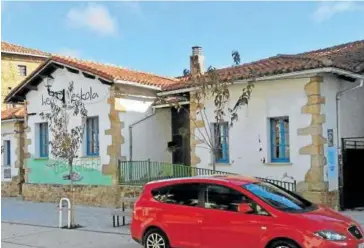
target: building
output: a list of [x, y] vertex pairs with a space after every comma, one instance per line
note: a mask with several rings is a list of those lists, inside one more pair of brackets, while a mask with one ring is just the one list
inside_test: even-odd
[[1, 95], [2, 110], [13, 107], [7, 105], [3, 103], [5, 96], [18, 84], [44, 61], [51, 55], [45, 52], [40, 51], [35, 49], [28, 48], [21, 46], [2, 41], [1, 44], [1, 65], [2, 97]]
[[[364, 205], [360, 200], [354, 203], [352, 194], [364, 191], [357, 176], [362, 174], [363, 167], [353, 166], [356, 161], [363, 161], [360, 137], [364, 137], [363, 123], [364, 119], [364, 86], [364, 41], [357, 41], [324, 49], [293, 55], [280, 55], [246, 64], [217, 70], [221, 80], [236, 77], [234, 84], [230, 86], [231, 101], [238, 98], [243, 87], [252, 79], [249, 71], [254, 71], [255, 86], [249, 104], [240, 110], [238, 122], [230, 128], [224, 123], [214, 124], [212, 100], [205, 100], [203, 104], [206, 110], [208, 122], [200, 118], [194, 92], [198, 86], [190, 80], [203, 67], [204, 58], [201, 47], [194, 47], [190, 59], [192, 76], [174, 78], [168, 78], [109, 65], [57, 56], [52, 56], [14, 88], [5, 99], [6, 103], [24, 104], [26, 109], [26, 126], [23, 150], [26, 187], [28, 191], [54, 192], [53, 184], [67, 184], [67, 169], [61, 166], [55, 167], [47, 144], [53, 135], [48, 133], [47, 126], [40, 117], [40, 113], [49, 111], [49, 97], [46, 86], [52, 82], [51, 91], [66, 90], [70, 82], [74, 82], [76, 92], [75, 97], [82, 99], [88, 111], [87, 134], [79, 151], [79, 159], [75, 166], [80, 185], [117, 185], [122, 174], [118, 169], [118, 160], [147, 160], [183, 164], [199, 168], [213, 169], [211, 152], [203, 146], [198, 136], [213, 125], [220, 127], [221, 132], [213, 139], [220, 140], [221, 152], [216, 157], [217, 170], [262, 177], [269, 177], [280, 180], [293, 180], [297, 182], [298, 192], [315, 202], [336, 206], [349, 207]], [[186, 111], [178, 111], [169, 103], [177, 99]], [[189, 135], [182, 136], [178, 131], [182, 128], [189, 130]], [[73, 117], [71, 123], [81, 123], [79, 117]], [[85, 189], [99, 191], [94, 187]], [[169, 152], [168, 147], [176, 148]], [[166, 98], [161, 103], [160, 97]]]
[[[230, 106], [235, 103], [248, 81], [252, 79], [250, 71], [254, 72], [255, 85], [249, 104], [239, 111], [239, 120], [232, 128], [225, 123], [214, 123], [214, 104], [212, 99], [203, 101], [207, 118], [201, 118], [193, 94], [196, 85], [188, 85], [189, 78], [182, 79], [180, 83], [168, 86], [159, 95], [171, 95], [190, 94], [190, 130], [192, 134], [190, 144], [191, 166], [211, 169], [213, 164], [211, 151], [203, 144], [201, 134], [213, 125], [219, 126], [221, 131], [213, 138], [220, 144], [220, 151], [216, 155], [217, 170], [247, 175], [272, 178], [280, 180], [296, 180], [299, 193], [316, 202], [344, 208], [364, 207], [364, 199], [360, 196], [364, 190], [360, 177], [364, 172], [364, 167], [357, 165], [364, 163], [364, 89], [363, 85], [364, 75], [364, 40], [314, 51], [293, 55], [280, 55], [250, 63], [217, 70], [221, 80], [234, 77], [236, 81], [230, 87]], [[191, 70], [192, 74], [202, 68], [204, 60], [201, 48], [195, 48], [191, 57]]]

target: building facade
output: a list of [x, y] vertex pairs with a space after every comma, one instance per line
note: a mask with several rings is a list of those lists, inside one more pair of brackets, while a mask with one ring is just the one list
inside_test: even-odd
[[[299, 193], [317, 203], [323, 203], [335, 207], [345, 207], [364, 204], [344, 199], [353, 199], [352, 192], [363, 192], [357, 176], [363, 172], [361, 167], [353, 166], [353, 161], [362, 161], [362, 146], [364, 110], [364, 40], [324, 49], [295, 55], [280, 55], [251, 63], [217, 70], [220, 80], [227, 80], [233, 76], [237, 80], [229, 87], [230, 95], [229, 107], [235, 103], [247, 83], [253, 80], [255, 85], [249, 104], [238, 110], [239, 118], [232, 128], [228, 126], [228, 118], [222, 123], [214, 123], [214, 105], [211, 99], [204, 99], [202, 105], [196, 101], [195, 92], [197, 84], [191, 79], [197, 75], [203, 77], [204, 59], [201, 48], [195, 46], [190, 58], [191, 74], [181, 78], [168, 78], [98, 63], [56, 56], [45, 61], [19, 85], [13, 88], [4, 101], [8, 103], [23, 104], [26, 110], [24, 129], [23, 161], [25, 186], [39, 191], [44, 186], [49, 192], [51, 185], [68, 185], [70, 176], [67, 163], [53, 156], [49, 142], [54, 140], [49, 126], [41, 117], [41, 113], [50, 112], [49, 103], [52, 99], [47, 87], [50, 78], [52, 91], [66, 90], [72, 81], [75, 93], [70, 96], [82, 100], [88, 112], [85, 133], [74, 164], [76, 184], [90, 186], [110, 186], [118, 184], [129, 171], [120, 171], [119, 161], [139, 161], [148, 160], [178, 164], [211, 170], [215, 161], [217, 170], [234, 173], [296, 182]], [[214, 157], [201, 140], [203, 131], [219, 144], [219, 149]], [[70, 120], [70, 128], [81, 123], [80, 116], [73, 116]], [[177, 111], [170, 103], [177, 100], [185, 111]], [[179, 129], [187, 129], [189, 135], [181, 135]], [[201, 115], [201, 105], [206, 110], [206, 116]], [[211, 135], [214, 126], [220, 131]], [[250, 71], [255, 71], [253, 79]], [[349, 143], [355, 147], [348, 148]]]
[[1, 44], [1, 77], [2, 97], [1, 95], [2, 110], [7, 109], [13, 107], [4, 103], [4, 99], [7, 94], [28, 75], [33, 71], [44, 61], [51, 55], [49, 54], [35, 49], [27, 48], [21, 46], [2, 41]]

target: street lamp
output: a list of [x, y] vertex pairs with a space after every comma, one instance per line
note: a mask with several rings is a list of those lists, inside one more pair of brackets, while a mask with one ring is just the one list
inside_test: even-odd
[[65, 89], [64, 89], [60, 91], [51, 91], [50, 87], [51, 88], [52, 87], [54, 80], [55, 79], [51, 76], [41, 76], [42, 78], [45, 82], [45, 86], [47, 89], [48, 95], [52, 97], [56, 97], [58, 100], [62, 101], [63, 105], [65, 102]]

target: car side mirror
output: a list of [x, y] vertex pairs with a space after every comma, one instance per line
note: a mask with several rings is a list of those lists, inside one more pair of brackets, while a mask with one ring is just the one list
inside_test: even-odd
[[238, 212], [246, 214], [252, 212], [253, 210], [248, 203], [242, 203], [238, 205]]

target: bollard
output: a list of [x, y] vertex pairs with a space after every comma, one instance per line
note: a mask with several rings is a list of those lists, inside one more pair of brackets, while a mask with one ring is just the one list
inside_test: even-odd
[[65, 201], [67, 202], [68, 214], [68, 223], [67, 225], [70, 230], [71, 226], [71, 203], [69, 199], [70, 198], [61, 198], [60, 202], [59, 203], [59, 228], [62, 228], [62, 211], [63, 205], [62, 207], [62, 202]]

